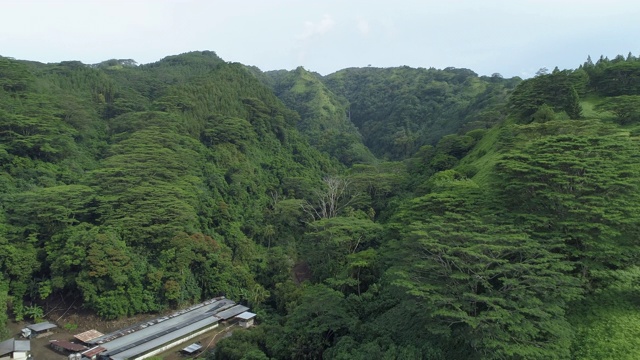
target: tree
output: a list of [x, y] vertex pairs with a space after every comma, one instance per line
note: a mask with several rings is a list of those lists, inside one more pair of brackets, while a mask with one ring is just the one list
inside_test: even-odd
[[624, 125], [640, 122], [640, 96], [634, 95], [623, 95], [614, 97], [608, 98], [601, 104], [596, 107], [599, 109], [609, 111], [616, 115], [616, 120], [619, 124]]
[[319, 220], [309, 224], [309, 229], [305, 235], [305, 243], [301, 246], [304, 251], [304, 258], [309, 264], [313, 272], [315, 279], [320, 281], [336, 277], [347, 270], [349, 256], [365, 250], [374, 244], [383, 228], [368, 218], [346, 217], [336, 217]]
[[[541, 241], [551, 241], [577, 265], [580, 276], [587, 280], [600, 270], [610, 268], [621, 269], [635, 263], [634, 255], [638, 250], [638, 244], [633, 240], [638, 231], [640, 209], [636, 206], [640, 202], [638, 190], [637, 143], [627, 134], [622, 134], [616, 128], [604, 125], [598, 121], [566, 124], [556, 121], [543, 124], [513, 127], [512, 131], [530, 139], [517, 148], [509, 150], [497, 164], [496, 189], [500, 189], [500, 196], [506, 208], [505, 216]], [[556, 135], [561, 131], [566, 132], [571, 129], [567, 135]]]
[[32, 321], [36, 322], [40, 322], [43, 318], [44, 314], [43, 308], [37, 305], [32, 305], [24, 308], [23, 314], [28, 317], [32, 319]]
[[[421, 300], [422, 309], [432, 320], [424, 325], [426, 330], [434, 334], [450, 334], [454, 341], [464, 344], [485, 359], [517, 358], [540, 359], [568, 357], [571, 338], [571, 328], [565, 317], [567, 302], [576, 299], [580, 293], [579, 283], [569, 275], [573, 265], [514, 227], [500, 224], [497, 218], [480, 214], [483, 203], [474, 190], [457, 190], [428, 195], [412, 201], [412, 208], [404, 221], [411, 223], [402, 241], [402, 246], [406, 248], [406, 266], [398, 265], [396, 283]], [[419, 212], [426, 208], [426, 213]]]
[[551, 107], [556, 111], [564, 111], [573, 119], [578, 119], [581, 115], [581, 110], [579, 102], [579, 96], [575, 86], [581, 87], [580, 77], [570, 71], [565, 70], [555, 72], [551, 74], [540, 74], [533, 78], [525, 81], [519, 84], [512, 94], [509, 100], [510, 107], [523, 119], [530, 120], [530, 116], [538, 110], [541, 105], [546, 104]]
[[549, 73], [548, 69], [545, 67], [541, 68], [535, 73], [536, 78], [538, 76], [542, 76], [550, 74]]
[[347, 208], [358, 198], [359, 194], [354, 192], [349, 179], [347, 178], [332, 176], [328, 176], [323, 179], [323, 188], [316, 191], [315, 196], [314, 203], [307, 202], [303, 207], [305, 211], [313, 220], [326, 219], [332, 218], [338, 216], [341, 212]]
[[7, 313], [7, 304], [9, 299], [8, 294], [9, 287], [7, 282], [4, 278], [4, 276], [0, 276], [0, 338], [4, 338], [10, 333], [6, 327], [8, 318]]
[[285, 334], [283, 339], [289, 351], [290, 358], [311, 358], [316, 359], [321, 358], [325, 349], [332, 345], [351, 330], [357, 321], [347, 310], [345, 299], [341, 293], [322, 285], [314, 285], [305, 289], [299, 305], [288, 315], [284, 328]]

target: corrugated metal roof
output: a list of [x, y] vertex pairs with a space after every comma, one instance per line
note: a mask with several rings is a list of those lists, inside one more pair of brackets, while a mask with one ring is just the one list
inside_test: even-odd
[[251, 312], [246, 311], [236, 316], [238, 318], [244, 320], [248, 320], [253, 318], [257, 315], [255, 313], [251, 313]]
[[[207, 301], [176, 312], [172, 314], [137, 324], [133, 326], [113, 332], [91, 340], [89, 343], [96, 345], [102, 345], [110, 349], [121, 346], [124, 343], [136, 342], [140, 339], [148, 337], [152, 334], [160, 332], [173, 327], [179, 324], [187, 324], [215, 314], [216, 311], [228, 308], [236, 304], [231, 300], [222, 297], [212, 299]], [[114, 347], [114, 343], [119, 345]]]
[[32, 330], [32, 331], [39, 332], [43, 331], [57, 327], [56, 325], [49, 322], [44, 322], [35, 324], [31, 325], [29, 325], [26, 327]]
[[142, 323], [90, 340], [89, 343], [103, 347], [107, 350], [102, 355], [114, 360], [133, 358], [169, 343], [174, 342], [179, 339], [183, 339], [188, 335], [201, 330], [215, 327], [220, 319], [228, 319], [249, 310], [247, 307], [235, 304], [232, 300], [221, 297], [207, 301], [159, 318]]
[[92, 340], [102, 336], [105, 335], [97, 331], [92, 329], [76, 335], [74, 335], [75, 338], [83, 342], [87, 343]]
[[228, 309], [215, 314], [215, 316], [221, 319], [222, 320], [226, 320], [244, 312], [248, 310], [249, 310], [249, 308], [245, 306], [241, 305], [237, 305]]
[[111, 359], [116, 360], [133, 358], [139, 355], [166, 344], [174, 341], [196, 331], [209, 327], [217, 326], [217, 320], [213, 317], [209, 317], [202, 320], [165, 335], [153, 339], [149, 341], [142, 342], [134, 347], [126, 347], [122, 349], [115, 349], [103, 355], [108, 355]]
[[63, 340], [50, 340], [50, 344], [56, 346], [60, 347], [66, 350], [73, 352], [81, 352], [86, 350], [89, 349], [85, 346], [67, 341]]

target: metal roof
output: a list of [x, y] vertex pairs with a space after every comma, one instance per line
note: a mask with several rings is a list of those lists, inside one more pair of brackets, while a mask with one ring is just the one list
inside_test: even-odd
[[226, 320], [244, 312], [248, 310], [249, 310], [249, 308], [245, 306], [241, 305], [237, 305], [228, 309], [215, 314], [215, 316], [221, 319], [222, 320]]
[[62, 348], [69, 351], [74, 352], [79, 352], [84, 351], [88, 349], [86, 346], [63, 340], [50, 340], [50, 345], [54, 345]]
[[14, 339], [8, 339], [8, 340], [0, 342], [0, 356], [2, 356], [13, 352], [14, 346]]
[[231, 300], [222, 297], [213, 299], [207, 301], [176, 312], [172, 314], [151, 320], [92, 339], [86, 342], [99, 346], [107, 350], [100, 356], [107, 356], [111, 359], [116, 360], [133, 358], [178, 340], [185, 338], [189, 335], [204, 329], [209, 329], [215, 327], [220, 319], [228, 319], [249, 310], [246, 306], [237, 305]]
[[147, 338], [153, 335], [178, 326], [183, 326], [206, 317], [214, 315], [216, 311], [228, 308], [236, 304], [233, 301], [225, 298], [216, 298], [169, 315], [158, 318], [107, 334], [89, 341], [89, 343], [96, 345], [101, 345], [111, 350], [128, 343], [136, 342], [141, 339]]
[[74, 335], [75, 338], [85, 343], [87, 343], [92, 340], [102, 336], [105, 335], [97, 331], [92, 329], [76, 335]]
[[257, 315], [255, 313], [251, 313], [251, 312], [246, 311], [236, 316], [238, 318], [244, 320], [248, 320], [253, 318]]
[[14, 351], [17, 352], [27, 352], [31, 350], [30, 341], [28, 340], [15, 340], [14, 345]]
[[122, 360], [136, 357], [136, 356], [147, 352], [151, 350], [162, 346], [175, 340], [194, 332], [207, 327], [216, 326], [218, 321], [215, 317], [209, 317], [175, 331], [159, 337], [152, 340], [143, 342], [136, 346], [135, 347], [127, 348], [122, 352], [119, 348], [102, 355], [109, 355], [110, 358], [114, 360]]
[[31, 325], [29, 325], [26, 327], [32, 330], [32, 331], [39, 332], [53, 328], [57, 327], [56, 325], [49, 322], [44, 322], [35, 324]]
[[195, 343], [188, 346], [181, 350], [187, 353], [191, 354], [201, 349], [202, 347], [202, 346], [196, 343]]
[[21, 340], [9, 339], [0, 343], [0, 356], [2, 356], [14, 352], [26, 352], [30, 351], [30, 340]]

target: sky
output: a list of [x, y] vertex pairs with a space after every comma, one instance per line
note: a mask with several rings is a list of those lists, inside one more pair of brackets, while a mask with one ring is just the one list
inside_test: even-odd
[[121, 0], [2, 0], [0, 7], [0, 56], [49, 63], [75, 59], [91, 65], [109, 59], [132, 59], [142, 64], [158, 61], [166, 56], [199, 50], [212, 50], [224, 60], [256, 66], [263, 70], [293, 69], [299, 66], [324, 75], [349, 67], [381, 67], [406, 66], [443, 69], [447, 67], [468, 68], [482, 75], [501, 74], [505, 77], [531, 77], [542, 67], [566, 69], [577, 68], [590, 55], [595, 61], [602, 55], [612, 58], [619, 54], [640, 55], [640, 1], [634, 0], [392, 0]]

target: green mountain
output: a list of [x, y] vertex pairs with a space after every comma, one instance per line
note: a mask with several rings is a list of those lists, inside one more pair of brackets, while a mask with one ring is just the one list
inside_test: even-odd
[[273, 71], [265, 73], [269, 78], [269, 82], [275, 93], [286, 105], [300, 114], [300, 120], [297, 126], [298, 130], [307, 136], [312, 145], [338, 159], [344, 164], [349, 165], [356, 163], [370, 163], [374, 161], [373, 154], [362, 144], [362, 137], [349, 118], [349, 105], [346, 99], [338, 97], [324, 85], [320, 76], [309, 72], [300, 67], [293, 71]]
[[[414, 191], [394, 192], [382, 208], [392, 215], [374, 218], [382, 230], [353, 215], [316, 220], [305, 234], [309, 241], [304, 254], [312, 271], [312, 283], [298, 295], [298, 301], [282, 320], [261, 325], [258, 329], [224, 341], [213, 359], [239, 359], [248, 354], [273, 358], [369, 359], [374, 358], [482, 359], [634, 359], [637, 355], [638, 244], [640, 204], [640, 123], [636, 119], [635, 89], [640, 77], [635, 77], [640, 61], [632, 57], [588, 63], [576, 70], [546, 72], [518, 84], [505, 102], [494, 109], [504, 116], [491, 128], [444, 136], [433, 147], [423, 146], [414, 156], [403, 161], [404, 171], [394, 167], [354, 166], [351, 170], [352, 179], [369, 173], [382, 184], [393, 173], [404, 179], [392, 186], [406, 186]], [[619, 90], [606, 84], [623, 82], [626, 86]], [[449, 156], [456, 161], [434, 161]]]
[[336, 94], [347, 99], [350, 105], [348, 110], [350, 119], [363, 136], [364, 143], [377, 157], [398, 160], [412, 156], [423, 145], [435, 145], [442, 136], [457, 133], [463, 133], [476, 129], [487, 128], [499, 121], [503, 116], [499, 111], [500, 107], [506, 100], [507, 96], [520, 79], [503, 79], [498, 73], [491, 77], [480, 77], [469, 69], [448, 68], [443, 70], [405, 67], [394, 68], [352, 68], [339, 71], [322, 78], [327, 87]]
[[138, 65], [132, 60], [110, 60], [94, 65], [71, 62], [43, 64], [0, 57], [0, 321], [42, 318], [61, 297], [107, 319], [180, 307], [222, 294], [257, 311], [259, 325], [220, 342], [208, 359], [636, 359], [639, 344], [640, 214], [640, 61], [632, 55], [586, 62], [575, 70], [542, 71], [528, 80], [482, 77], [466, 69], [346, 69], [324, 77], [305, 70], [266, 72], [223, 60], [207, 51], [170, 56], [152, 64]]
[[227, 64], [209, 51], [168, 57], [152, 65], [130, 66], [116, 59], [93, 67], [74, 62], [44, 65], [1, 58], [0, 130], [2, 165], [2, 199], [3, 209], [0, 264], [16, 318], [27, 315], [20, 300], [43, 301], [56, 294], [78, 294], [84, 306], [107, 318], [152, 311], [224, 293], [234, 297], [250, 298], [247, 291], [264, 292], [252, 269], [266, 255], [259, 250], [260, 242], [286, 245], [290, 238], [265, 230], [275, 223], [269, 219], [275, 199], [304, 202], [311, 188], [321, 184], [322, 176], [338, 171], [338, 165], [310, 146], [294, 128], [300, 116], [284, 106], [271, 91], [239, 64]]

